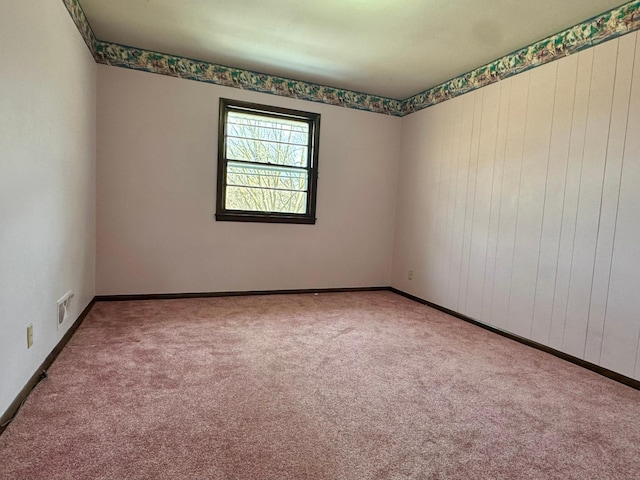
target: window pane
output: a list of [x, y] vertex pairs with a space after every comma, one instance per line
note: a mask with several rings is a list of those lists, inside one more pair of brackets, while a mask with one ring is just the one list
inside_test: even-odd
[[287, 213], [291, 213], [302, 214], [306, 213], [307, 192], [284, 191], [268, 189], [259, 189], [244, 187], [228, 186], [226, 192], [226, 209], [231, 210], [238, 210], [264, 212]]
[[303, 121], [274, 118], [254, 114], [229, 111], [227, 118], [227, 131], [228, 135], [245, 136], [241, 134], [248, 131], [252, 133], [251, 137], [255, 139], [284, 141], [301, 145], [306, 145], [308, 140], [309, 127], [308, 123]]
[[230, 161], [227, 166], [227, 184], [225, 208], [232, 210], [260, 211], [286, 213], [306, 213], [306, 209], [308, 181], [308, 172], [304, 170], [294, 169], [283, 167], [270, 167], [248, 166]]
[[263, 187], [285, 190], [307, 191], [308, 186], [308, 173], [306, 170], [294, 169], [283, 167], [263, 166], [256, 166], [233, 162], [228, 162], [227, 169], [227, 185]]
[[228, 160], [241, 160], [254, 162], [303, 167], [307, 167], [308, 150], [306, 146], [294, 145], [235, 137], [227, 137], [227, 150], [226, 155]]
[[309, 128], [308, 123], [294, 120], [280, 119], [273, 119], [269, 117], [237, 112], [228, 112], [227, 122], [226, 155], [228, 159], [242, 160], [255, 162], [306, 167], [308, 162], [307, 158], [308, 154]]

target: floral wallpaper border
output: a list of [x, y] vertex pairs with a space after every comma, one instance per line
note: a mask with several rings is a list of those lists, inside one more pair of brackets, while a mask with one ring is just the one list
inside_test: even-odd
[[101, 41], [97, 39], [78, 0], [62, 0], [80, 33], [95, 59], [99, 63], [128, 68], [248, 90], [362, 110], [391, 115], [400, 116], [402, 101], [394, 99], [279, 77], [160, 53]]
[[402, 102], [398, 100], [346, 90], [260, 73], [165, 54], [111, 43], [98, 41], [96, 47], [96, 61], [100, 63], [146, 71], [171, 76], [270, 94], [380, 113], [399, 116]]
[[640, 29], [640, 0], [634, 0], [526, 47], [404, 100], [398, 100], [245, 70], [205, 62], [101, 41], [96, 38], [80, 5], [78, 0], [62, 0], [95, 59], [99, 63], [128, 68], [231, 87], [396, 116], [404, 116], [496, 82], [535, 67], [542, 65], [633, 31]]
[[575, 53], [633, 31], [640, 29], [640, 0], [635, 0], [585, 21], [570, 28], [532, 44], [478, 68], [404, 100], [402, 104], [402, 116], [418, 111], [533, 68]]
[[95, 48], [97, 40], [82, 8], [79, 3], [79, 0], [62, 0], [76, 26], [95, 60], [96, 54]]

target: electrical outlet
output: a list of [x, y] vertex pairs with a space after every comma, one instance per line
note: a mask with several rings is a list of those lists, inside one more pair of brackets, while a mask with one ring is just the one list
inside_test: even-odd
[[74, 295], [72, 291], [68, 291], [62, 298], [58, 300], [57, 305], [57, 324], [58, 328], [61, 324], [63, 324], [66, 319], [67, 318], [71, 300]]
[[33, 344], [33, 324], [29, 324], [27, 327], [27, 348], [31, 348], [31, 347]]
[[408, 275], [408, 280], [413, 280], [413, 276], [414, 274], [413, 270], [409, 270]]

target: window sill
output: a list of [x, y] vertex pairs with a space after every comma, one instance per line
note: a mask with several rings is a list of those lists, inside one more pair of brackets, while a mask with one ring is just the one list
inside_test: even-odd
[[308, 224], [316, 224], [316, 218], [298, 215], [290, 215], [284, 214], [280, 215], [268, 214], [260, 214], [235, 212], [233, 213], [216, 213], [215, 216], [216, 221], [247, 222], [270, 223]]

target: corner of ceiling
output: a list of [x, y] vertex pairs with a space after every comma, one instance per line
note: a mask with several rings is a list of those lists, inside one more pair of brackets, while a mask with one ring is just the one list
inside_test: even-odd
[[502, 57], [496, 60], [404, 100], [401, 107], [401, 115], [404, 116], [491, 84], [525, 71], [545, 64], [634, 31], [640, 29], [640, 0], [634, 0], [532, 44]]
[[73, 21], [91, 53], [94, 59], [96, 59], [96, 45], [98, 41], [78, 0], [62, 0]]

